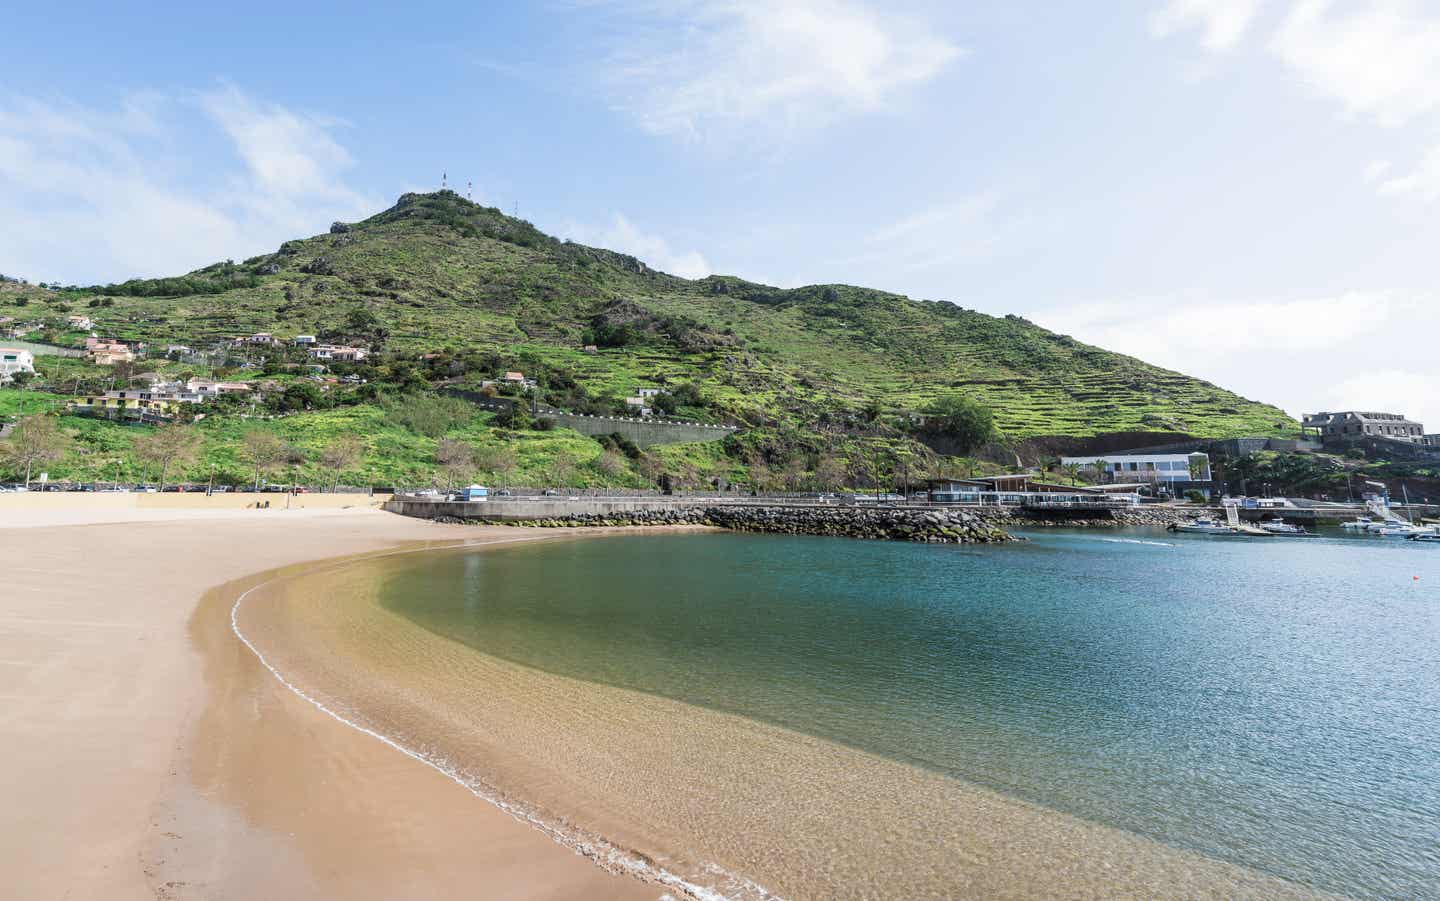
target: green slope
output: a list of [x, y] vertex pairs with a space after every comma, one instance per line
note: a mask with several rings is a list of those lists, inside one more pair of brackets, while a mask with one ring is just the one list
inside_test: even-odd
[[[1182, 431], [1209, 437], [1272, 434], [1297, 428], [1285, 413], [1207, 383], [1055, 334], [1017, 317], [995, 318], [943, 302], [918, 301], [875, 290], [839, 285], [782, 290], [723, 276], [691, 281], [654, 271], [633, 257], [556, 240], [524, 222], [444, 192], [405, 196], [390, 210], [240, 263], [218, 263], [183, 277], [56, 292], [0, 292], [0, 316], [56, 315], [60, 307], [91, 314], [101, 330], [124, 338], [195, 345], [263, 329], [281, 335], [355, 332], [356, 311], [366, 311], [386, 331], [385, 349], [400, 353], [477, 349], [500, 352], [506, 359], [538, 361], [572, 376], [590, 395], [623, 397], [639, 385], [694, 381], [713, 403], [709, 415], [751, 425], [862, 432], [873, 429], [876, 410], [893, 423], [945, 394], [966, 393], [989, 404], [1006, 436], [1085, 435], [1121, 431]], [[580, 349], [597, 331], [622, 345], [590, 356]]]

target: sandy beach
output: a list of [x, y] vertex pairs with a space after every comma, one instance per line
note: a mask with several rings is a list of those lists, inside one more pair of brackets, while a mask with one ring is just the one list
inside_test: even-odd
[[[689, 874], [761, 875], [768, 888], [790, 897], [951, 895], [1161, 897], [1305, 896], [1311, 893], [1265, 876], [788, 730], [647, 695], [545, 674], [455, 647], [368, 604], [378, 567], [420, 551], [574, 537], [574, 531], [439, 525], [386, 514], [367, 506], [294, 509], [106, 510], [104, 524], [81, 525], [76, 509], [44, 510], [28, 499], [23, 510], [0, 508], [0, 566], [6, 584], [0, 614], [0, 797], [0, 865], [10, 897], [94, 899], [403, 898], [659, 898], [683, 893], [604, 868], [564, 843], [566, 830], [591, 833], [665, 867], [700, 848]], [[407, 746], [408, 754], [328, 715], [281, 683], [232, 629], [231, 613], [283, 673], [334, 705]], [[477, 792], [539, 819], [540, 829], [479, 797], [433, 763], [436, 756], [458, 762], [496, 792]], [[737, 894], [759, 898], [769, 893], [741, 878]], [[586, 851], [605, 858], [605, 842]]]
[[4, 586], [0, 617], [0, 797], [0, 864], [9, 897], [90, 899], [173, 898], [656, 898], [659, 888], [609, 873], [460, 789], [444, 776], [321, 714], [277, 683], [230, 633], [219, 606], [200, 603], [207, 592], [232, 593], [257, 573], [298, 563], [419, 543], [540, 537], [514, 530], [439, 526], [380, 513], [373, 509], [128, 509], [102, 502], [90, 515], [72, 503], [48, 510], [35, 498], [0, 509], [0, 568]]

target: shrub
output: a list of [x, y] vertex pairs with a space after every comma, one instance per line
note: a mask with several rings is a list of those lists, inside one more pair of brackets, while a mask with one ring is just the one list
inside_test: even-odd
[[417, 434], [433, 438], [439, 438], [451, 430], [470, 421], [476, 415], [476, 411], [468, 402], [455, 398], [442, 396], [417, 394], [403, 396], [381, 395], [380, 406], [386, 411], [386, 420]]

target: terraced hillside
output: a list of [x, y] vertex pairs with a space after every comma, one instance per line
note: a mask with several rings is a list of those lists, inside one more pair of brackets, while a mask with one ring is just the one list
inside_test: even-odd
[[1297, 428], [1285, 413], [1202, 381], [1054, 334], [1017, 317], [996, 318], [944, 302], [928, 302], [842, 284], [782, 290], [726, 276], [690, 281], [655, 271], [633, 257], [556, 240], [525, 223], [447, 192], [405, 195], [389, 210], [240, 263], [222, 262], [181, 277], [54, 291], [0, 291], [0, 315], [32, 320], [69, 311], [91, 314], [102, 334], [195, 346], [257, 331], [362, 338], [397, 353], [480, 350], [565, 373], [591, 396], [619, 398], [644, 385], [693, 383], [706, 395], [708, 415], [750, 425], [862, 429], [879, 419], [898, 423], [942, 397], [963, 393], [992, 407], [998, 427], [1010, 438], [1131, 431], [1185, 432], [1212, 437], [1270, 434]]

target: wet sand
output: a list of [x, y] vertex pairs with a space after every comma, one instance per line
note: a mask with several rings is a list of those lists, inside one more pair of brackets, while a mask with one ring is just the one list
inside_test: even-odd
[[0, 867], [6, 897], [90, 899], [217, 898], [656, 898], [661, 891], [631, 878], [610, 875], [542, 833], [468, 794], [439, 773], [320, 713], [277, 683], [232, 635], [218, 604], [196, 604], [243, 586], [246, 575], [291, 564], [421, 542], [542, 537], [512, 529], [439, 526], [368, 510], [214, 511], [204, 516], [104, 512], [105, 525], [76, 525], [77, 512], [28, 509], [0, 520], [0, 831]]

